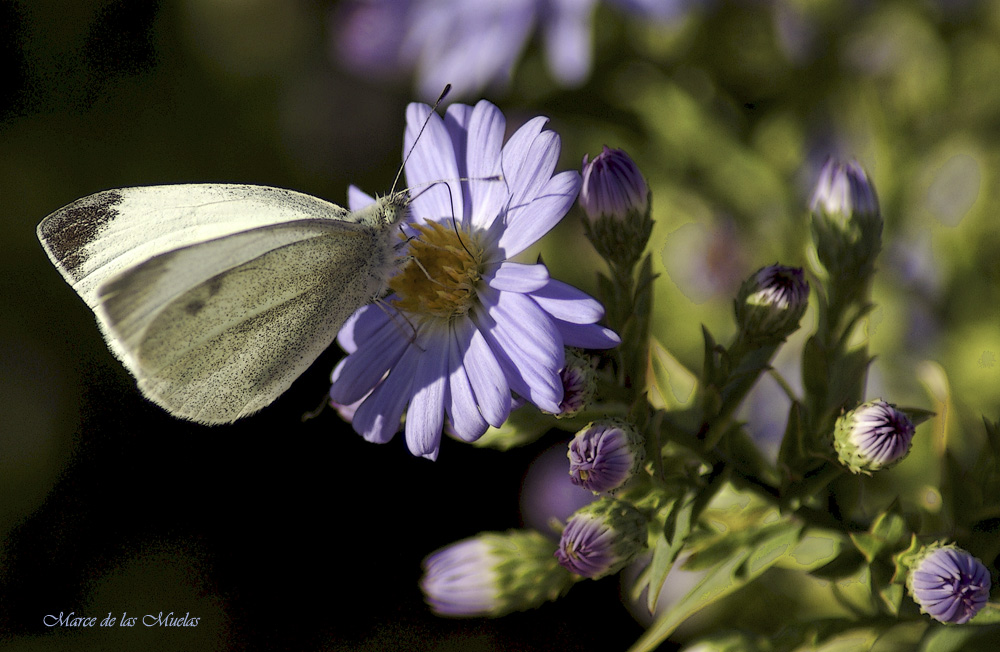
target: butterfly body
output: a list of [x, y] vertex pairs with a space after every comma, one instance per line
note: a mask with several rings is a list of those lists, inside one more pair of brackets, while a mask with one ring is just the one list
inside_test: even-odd
[[410, 197], [406, 191], [393, 193], [354, 213], [309, 195], [276, 188], [230, 184], [195, 184], [116, 189], [85, 197], [53, 213], [38, 225], [38, 236], [54, 265], [93, 310], [109, 347], [136, 378], [144, 395], [176, 416], [207, 424], [228, 423], [261, 409], [282, 394], [331, 342], [344, 322], [355, 310], [381, 295], [397, 261], [395, 227], [404, 218]]

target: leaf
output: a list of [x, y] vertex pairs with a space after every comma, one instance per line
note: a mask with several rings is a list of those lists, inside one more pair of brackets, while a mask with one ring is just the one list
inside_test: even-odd
[[829, 562], [821, 566], [810, 571], [811, 575], [818, 578], [828, 580], [840, 580], [855, 575], [865, 562], [863, 556], [854, 548], [849, 547], [842, 550], [840, 554]]
[[787, 421], [778, 456], [778, 466], [786, 480], [795, 480], [800, 476], [804, 474], [804, 470], [799, 468], [806, 455], [804, 438], [805, 432], [801, 404], [797, 401], [792, 401], [789, 410]]
[[502, 450], [507, 450], [532, 443], [540, 438], [552, 428], [561, 428], [566, 427], [566, 423], [560, 423], [555, 417], [542, 413], [532, 405], [525, 405], [512, 411], [507, 421], [499, 428], [490, 427], [482, 437], [473, 443], [474, 446]]
[[767, 526], [753, 547], [747, 546], [741, 547], [707, 573], [687, 594], [658, 617], [651, 626], [630, 649], [630, 652], [648, 652], [653, 650], [675, 631], [677, 627], [691, 616], [707, 606], [716, 602], [751, 582], [791, 553], [798, 539], [801, 528], [799, 524], [789, 521], [782, 521]]
[[803, 384], [807, 393], [814, 396], [824, 396], [827, 391], [829, 376], [829, 365], [828, 354], [815, 334], [807, 340], [804, 346], [802, 356], [802, 370]]
[[974, 619], [965, 625], [959, 626], [939, 625], [929, 628], [920, 643], [919, 652], [995, 652], [997, 648], [997, 641], [1000, 636], [1000, 626], [993, 624], [981, 627], [972, 626], [992, 606], [994, 614], [998, 611], [996, 603], [988, 604]]
[[992, 602], [988, 602], [973, 619], [966, 624], [973, 625], [987, 625], [1000, 624], [1000, 603]]
[[838, 557], [844, 545], [844, 538], [834, 531], [811, 529], [806, 531], [787, 556], [782, 558], [775, 566], [792, 570], [808, 572], [828, 564]]
[[647, 608], [651, 614], [655, 612], [656, 603], [665, 580], [685, 542], [691, 530], [694, 507], [696, 502], [694, 494], [689, 493], [683, 499], [679, 506], [672, 510], [665, 527], [664, 536], [659, 539], [655, 548], [648, 575]]
[[654, 407], [670, 410], [683, 409], [692, 404], [698, 381], [697, 376], [681, 363], [658, 341], [653, 336], [650, 340], [649, 359], [649, 367], [647, 375], [647, 384], [653, 391], [653, 395], [660, 400], [652, 400]]

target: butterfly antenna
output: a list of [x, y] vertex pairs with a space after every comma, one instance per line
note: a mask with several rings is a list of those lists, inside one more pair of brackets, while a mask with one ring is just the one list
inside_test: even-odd
[[432, 115], [436, 112], [439, 105], [445, 98], [451, 89], [451, 84], [446, 84], [443, 90], [435, 102], [430, 112], [425, 119], [414, 141], [409, 150], [406, 154], [394, 180], [392, 187], [391, 194], [395, 193], [395, 189], [404, 170], [407, 162], [410, 156], [413, 152], [418, 142]]

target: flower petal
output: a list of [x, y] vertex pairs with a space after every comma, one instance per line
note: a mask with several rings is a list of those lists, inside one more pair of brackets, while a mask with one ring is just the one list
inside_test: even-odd
[[338, 403], [348, 405], [359, 400], [380, 381], [387, 371], [394, 368], [409, 346], [409, 341], [398, 334], [395, 323], [385, 322], [373, 337], [362, 346], [342, 360], [335, 369], [330, 393], [331, 399]]
[[[449, 369], [449, 394], [448, 413], [454, 434], [466, 442], [476, 441], [485, 432], [489, 425], [484, 419], [478, 408], [469, 377], [463, 364], [464, 356], [460, 342], [464, 339], [456, 333], [451, 333], [449, 339], [448, 365]], [[465, 322], [461, 325], [468, 329], [475, 328], [470, 322]]]
[[357, 211], [375, 202], [375, 198], [366, 193], [356, 186], [351, 184], [348, 189], [348, 207], [350, 211]]
[[491, 287], [497, 290], [523, 293], [534, 292], [544, 287], [550, 280], [548, 271], [544, 265], [538, 264], [522, 264], [507, 261], [501, 264], [488, 282]]
[[500, 427], [507, 419], [511, 410], [511, 394], [507, 379], [495, 355], [481, 332], [473, 326], [465, 332], [458, 330], [459, 346], [464, 352], [462, 364], [466, 371], [479, 408], [487, 423], [495, 427]]
[[423, 350], [413, 377], [413, 390], [405, 425], [405, 435], [408, 448], [415, 456], [435, 456], [439, 447], [444, 421], [445, 406], [447, 402], [447, 376], [448, 344], [443, 334], [435, 333], [435, 337], [423, 338], [419, 345]]
[[[558, 160], [560, 148], [560, 139], [553, 131], [541, 131], [529, 145], [523, 161], [517, 169], [511, 170], [504, 160], [504, 173], [510, 177], [509, 185], [511, 202], [509, 214], [523, 209], [538, 196], [541, 190], [551, 178]], [[508, 225], [512, 220], [508, 215]]]
[[341, 327], [337, 337], [338, 344], [348, 353], [353, 353], [356, 349], [374, 336], [390, 318], [388, 313], [377, 306], [369, 304], [359, 309], [349, 317]]
[[547, 61], [554, 77], [560, 81], [563, 86], [576, 86], [583, 82], [589, 73], [591, 62], [590, 24], [594, 6], [594, 0], [557, 0], [551, 3], [552, 12], [549, 19], [545, 24], [545, 41]]
[[424, 104], [412, 103], [407, 107], [407, 124], [404, 140], [404, 155], [409, 155], [405, 166], [408, 187], [419, 188], [413, 194], [411, 205], [415, 215], [424, 219], [456, 219], [461, 221], [463, 217], [462, 197], [458, 171], [452, 140], [441, 117]]
[[481, 294], [494, 294], [494, 298], [487, 297], [483, 304], [489, 306], [486, 313], [480, 312], [475, 315], [484, 322], [477, 324], [491, 345], [509, 380], [520, 380], [523, 386], [512, 385], [515, 391], [522, 392], [538, 407], [549, 412], [558, 412], [563, 390], [558, 372], [564, 362], [564, 350], [561, 338], [548, 317], [531, 299], [521, 294], [486, 290]]
[[580, 324], [553, 319], [553, 322], [563, 339], [564, 345], [588, 349], [606, 349], [618, 346], [621, 342], [620, 337], [612, 330], [598, 324]]
[[532, 296], [542, 309], [555, 318], [581, 324], [588, 324], [597, 322], [604, 317], [604, 309], [600, 302], [578, 289], [555, 279], [550, 279], [545, 287], [533, 292]]
[[467, 213], [471, 226], [487, 229], [501, 212], [507, 197], [507, 187], [503, 180], [489, 181], [483, 179], [502, 174], [501, 155], [506, 126], [506, 120], [498, 108], [487, 101], [482, 100], [474, 107], [468, 127], [468, 148], [465, 153], [467, 175], [470, 180], [467, 185], [471, 206], [471, 214]]
[[510, 208], [507, 218], [507, 229], [500, 238], [499, 245], [507, 257], [515, 256], [539, 239], [555, 226], [566, 214], [576, 199], [580, 185], [580, 175], [574, 171], [565, 171], [554, 176], [541, 188], [541, 194], [525, 206], [521, 207], [515, 205]]
[[368, 441], [375, 443], [387, 443], [399, 429], [403, 413], [410, 398], [410, 388], [420, 356], [417, 347], [410, 345], [386, 378], [356, 410], [352, 424], [354, 429]]

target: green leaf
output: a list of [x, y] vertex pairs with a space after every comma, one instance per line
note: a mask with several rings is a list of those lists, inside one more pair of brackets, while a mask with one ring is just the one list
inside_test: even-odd
[[867, 533], [851, 533], [850, 537], [858, 549], [865, 557], [867, 561], [871, 562], [885, 551], [890, 550], [894, 552], [910, 539], [911, 533], [903, 517], [899, 512], [899, 503], [896, 499], [886, 510], [875, 519]]
[[905, 413], [909, 418], [915, 427], [918, 425], [937, 415], [934, 411], [913, 407], [904, 407], [898, 406], [897, 409]]
[[794, 481], [804, 474], [804, 470], [799, 468], [806, 455], [804, 438], [805, 432], [801, 404], [797, 401], [792, 401], [789, 410], [787, 421], [778, 456], [778, 465], [786, 479]]
[[1000, 603], [993, 602], [989, 602], [966, 624], [971, 625], [989, 625], [1000, 624]]
[[687, 594], [658, 617], [651, 626], [630, 649], [630, 652], [648, 652], [653, 650], [675, 631], [677, 627], [695, 613], [727, 596], [757, 578], [765, 571], [792, 553], [798, 540], [801, 526], [791, 521], [782, 521], [762, 527], [761, 535], [754, 545], [741, 547], [707, 573]]
[[[984, 608], [970, 623], [961, 626], [949, 625], [938, 625], [928, 629], [919, 646], [919, 652], [995, 652], [997, 648], [997, 642], [1000, 638], [1000, 625], [989, 625], [981, 627], [970, 626], [988, 609]], [[995, 604], [993, 611], [997, 611]]]
[[651, 338], [649, 353], [650, 364], [651, 402], [656, 408], [671, 410], [682, 409], [692, 405], [698, 381], [697, 376], [681, 363], [655, 338]]
[[[647, 607], [650, 613], [654, 613], [659, 595], [666, 578], [691, 531], [693, 512], [696, 500], [693, 493], [685, 495], [680, 504], [671, 511], [664, 529], [664, 535], [658, 539], [648, 573]], [[643, 586], [639, 585], [637, 590], [641, 591]]]
[[847, 547], [842, 550], [840, 554], [829, 562], [821, 566], [810, 571], [811, 575], [818, 578], [828, 580], [840, 580], [855, 575], [865, 562], [864, 557], [858, 552], [856, 548]]
[[808, 572], [826, 565], [838, 558], [844, 545], [844, 540], [841, 534], [832, 531], [816, 529], [811, 529], [806, 531], [787, 556], [782, 558], [775, 566], [792, 570]]
[[827, 392], [829, 377], [829, 362], [827, 352], [818, 338], [814, 335], [807, 340], [804, 346], [802, 356], [802, 368], [803, 384], [807, 393], [814, 396], [824, 396]]
[[560, 422], [555, 417], [542, 413], [532, 405], [525, 405], [520, 408], [512, 411], [507, 421], [499, 428], [490, 427], [482, 437], [473, 443], [474, 446], [502, 450], [508, 450], [515, 447], [526, 445], [538, 440], [552, 428], [564, 428], [569, 424]]

